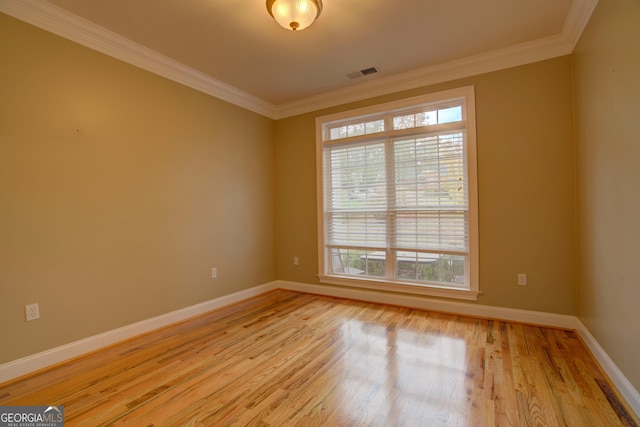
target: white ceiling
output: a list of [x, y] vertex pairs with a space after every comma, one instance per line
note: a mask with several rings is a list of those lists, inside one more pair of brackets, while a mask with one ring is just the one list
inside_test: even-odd
[[[270, 117], [278, 118], [363, 98], [527, 63], [571, 53], [598, 0], [325, 0], [321, 17], [310, 27], [298, 33], [282, 29], [267, 13], [264, 0], [0, 0], [0, 11], [113, 56]], [[379, 70], [378, 74], [350, 79], [348, 74], [373, 66]]]

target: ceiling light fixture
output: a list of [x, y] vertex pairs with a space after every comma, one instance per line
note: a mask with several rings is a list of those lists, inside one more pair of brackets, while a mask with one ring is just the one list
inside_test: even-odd
[[304, 29], [311, 25], [317, 18], [320, 14], [322, 10], [322, 0], [267, 0], [266, 5], [268, 12], [275, 20], [280, 25], [284, 28], [294, 31], [299, 31]]

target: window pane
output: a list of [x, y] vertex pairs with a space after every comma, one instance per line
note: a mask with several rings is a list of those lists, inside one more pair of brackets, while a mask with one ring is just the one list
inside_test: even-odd
[[335, 127], [330, 129], [330, 139], [333, 140], [337, 139], [344, 138], [347, 136], [347, 131], [346, 126], [342, 126], [338, 127]]
[[449, 286], [465, 288], [465, 257], [452, 255], [401, 251], [396, 252], [396, 278], [403, 280], [409, 280], [445, 283]]
[[397, 212], [392, 215], [394, 227], [393, 246], [397, 248], [449, 251], [456, 252], [467, 252], [469, 243], [467, 236], [467, 211], [423, 211], [411, 210]]
[[365, 145], [340, 147], [333, 147], [327, 150], [327, 156], [328, 172], [325, 177], [327, 188], [327, 206], [330, 210], [343, 209], [359, 209], [363, 208], [374, 209], [381, 209], [386, 208], [386, 179], [385, 148], [383, 143], [373, 143]]
[[428, 126], [447, 123], [457, 122], [462, 120], [462, 107], [459, 106], [445, 108], [428, 110], [409, 114], [398, 115], [393, 117], [393, 129], [397, 130], [402, 129], [408, 129], [423, 126]]
[[383, 248], [387, 246], [387, 224], [385, 212], [331, 212], [326, 214], [327, 234], [328, 245], [362, 246], [373, 248]]
[[376, 248], [387, 247], [387, 206], [385, 148], [384, 143], [370, 143], [366, 144], [330, 147], [327, 151], [328, 172], [325, 177], [326, 183], [326, 224], [328, 243], [334, 245], [361, 246]]
[[381, 119], [379, 120], [368, 122], [366, 124], [366, 134], [376, 133], [379, 132], [383, 132], [384, 130], [384, 121], [385, 120]]
[[417, 114], [416, 115], [416, 126], [423, 126], [434, 125], [438, 123], [437, 119], [438, 115], [437, 116], [437, 111], [427, 111], [429, 112], [424, 112]]
[[385, 123], [384, 119], [374, 119], [366, 122], [365, 120], [329, 128], [329, 140], [334, 140], [351, 137], [382, 132], [385, 130]]
[[439, 124], [455, 122], [462, 120], [462, 108], [463, 107], [459, 106], [443, 109], [438, 110], [438, 122]]
[[398, 207], [416, 207], [429, 208], [450, 206], [467, 207], [467, 198], [464, 154], [464, 141], [462, 133], [398, 140], [394, 142], [395, 176], [396, 183], [395, 202]]
[[414, 114], [411, 114], [407, 115], [395, 117], [394, 116], [393, 123], [394, 129], [406, 129], [415, 127], [415, 116]]
[[362, 249], [354, 249], [334, 248], [330, 250], [331, 258], [331, 271], [340, 275], [357, 276], [386, 277], [386, 253], [383, 251], [369, 251]]
[[365, 127], [364, 123], [359, 123], [347, 126], [347, 132], [348, 136], [356, 136], [365, 134]]

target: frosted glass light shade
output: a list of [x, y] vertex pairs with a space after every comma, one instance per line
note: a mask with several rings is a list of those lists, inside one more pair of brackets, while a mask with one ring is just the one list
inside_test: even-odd
[[266, 5], [271, 16], [284, 28], [294, 31], [299, 31], [311, 25], [320, 14], [322, 10], [322, 4], [321, 0], [267, 0]]

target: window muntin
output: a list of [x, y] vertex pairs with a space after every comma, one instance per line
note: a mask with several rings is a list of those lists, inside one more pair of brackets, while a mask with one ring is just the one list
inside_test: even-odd
[[376, 107], [381, 111], [360, 115], [356, 112], [319, 119], [319, 203], [320, 276], [323, 281], [337, 283], [331, 279], [347, 279], [350, 285], [371, 287], [370, 282], [389, 284], [411, 285], [413, 289], [443, 288], [477, 293], [477, 210], [475, 185], [475, 124], [473, 108], [473, 87], [443, 94], [458, 94], [454, 98], [431, 96], [425, 103], [420, 99], [405, 101], [400, 108], [393, 105]]
[[393, 129], [404, 129], [443, 124], [462, 121], [462, 108], [460, 105], [449, 106], [442, 106], [435, 108], [423, 108], [416, 111], [404, 112], [393, 116]]
[[342, 123], [335, 123], [326, 129], [328, 129], [329, 138], [327, 139], [333, 140], [377, 133], [384, 131], [385, 124], [383, 118], [378, 117], [376, 118], [370, 118]]

